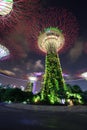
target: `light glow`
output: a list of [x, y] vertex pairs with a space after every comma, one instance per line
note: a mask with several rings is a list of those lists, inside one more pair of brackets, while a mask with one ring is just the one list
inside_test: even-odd
[[0, 15], [3, 16], [4, 16], [10, 13], [13, 7], [13, 0], [0, 0]]
[[87, 79], [87, 72], [85, 72], [81, 74], [81, 77], [85, 79], [86, 81]]
[[37, 81], [37, 77], [34, 77], [32, 76], [28, 78], [31, 82]]

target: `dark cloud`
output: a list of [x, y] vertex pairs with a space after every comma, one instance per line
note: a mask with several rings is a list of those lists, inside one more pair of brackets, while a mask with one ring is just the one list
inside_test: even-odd
[[69, 52], [68, 54], [69, 60], [69, 61], [73, 63], [74, 62], [76, 62], [78, 58], [82, 55], [84, 47], [84, 43], [81, 41], [76, 41], [76, 42]]

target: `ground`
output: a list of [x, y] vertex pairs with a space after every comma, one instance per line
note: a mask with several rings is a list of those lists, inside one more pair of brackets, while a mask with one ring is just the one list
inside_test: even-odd
[[17, 104], [0, 104], [0, 130], [34, 130], [38, 129], [43, 130], [78, 130], [86, 130], [87, 128], [87, 106], [49, 106], [31, 105], [19, 104], [15, 103]]

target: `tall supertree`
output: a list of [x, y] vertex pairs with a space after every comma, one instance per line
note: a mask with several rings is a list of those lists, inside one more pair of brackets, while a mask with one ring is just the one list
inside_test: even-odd
[[37, 44], [36, 45], [32, 43], [31, 46], [32, 47], [34, 46], [36, 49], [36, 51], [38, 47], [41, 51], [46, 53], [45, 69], [44, 82], [41, 93], [41, 100], [46, 101], [44, 100], [48, 100], [49, 102], [54, 104], [59, 102], [59, 100], [60, 94], [63, 98], [65, 96], [67, 89], [64, 79], [62, 75], [62, 70], [58, 54], [66, 50], [73, 44], [75, 40], [78, 35], [78, 24], [76, 18], [72, 13], [65, 9], [51, 8], [46, 9], [41, 11], [39, 11], [38, 19], [35, 27], [31, 29], [34, 31], [33, 37], [36, 43], [37, 40]]
[[9, 49], [4, 46], [0, 44], [0, 61], [4, 60], [8, 58], [9, 58], [10, 54], [10, 51], [8, 50]]

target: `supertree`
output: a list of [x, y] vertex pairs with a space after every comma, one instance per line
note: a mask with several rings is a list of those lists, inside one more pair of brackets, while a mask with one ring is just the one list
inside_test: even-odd
[[18, 21], [22, 21], [24, 16], [25, 16], [25, 15], [27, 11], [27, 6], [26, 6], [28, 2], [28, 0], [0, 0], [0, 31], [1, 33], [4, 32], [2, 33], [6, 32], [4, 33], [8, 32], [13, 29], [13, 31], [16, 23], [17, 25]]
[[64, 79], [62, 75], [62, 70], [59, 58], [58, 53], [62, 52], [66, 50], [73, 44], [75, 40], [78, 35], [78, 24], [76, 18], [72, 13], [65, 9], [52, 8], [48, 8], [39, 12], [38, 19], [36, 25], [33, 29], [32, 31], [34, 32], [33, 37], [36, 43], [37, 40], [37, 44], [36, 45], [31, 44], [31, 48], [33, 45], [36, 49], [38, 48], [42, 51], [46, 53], [45, 69], [44, 82], [41, 93], [41, 100], [45, 101], [47, 100], [51, 103], [58, 103], [60, 97], [64, 98], [66, 94], [67, 88]]
[[[3, 56], [0, 60], [6, 60], [11, 61], [9, 60], [13, 61], [11, 60], [17, 60], [25, 58], [27, 56], [26, 52], [24, 48], [21, 44], [20, 42], [22, 41], [17, 41], [19, 42], [15, 41], [15, 38], [14, 40], [12, 39], [6, 38], [4, 39], [0, 39], [1, 51], [1, 53]], [[6, 56], [4, 56], [5, 53]]]
[[38, 4], [36, 3], [39, 3], [39, 0], [0, 0], [0, 37], [1, 39], [0, 44], [1, 44], [6, 47], [10, 50], [10, 57], [8, 58], [14, 58], [18, 59], [19, 58], [23, 58], [27, 56], [28, 49], [26, 48], [28, 48], [26, 44], [25, 34], [24, 32], [26, 23], [25, 19], [29, 21], [31, 21], [31, 17], [34, 13], [36, 8], [38, 8]]
[[9, 49], [4, 46], [0, 44], [0, 61], [4, 60], [8, 58], [9, 58], [10, 54], [10, 51], [8, 50]]
[[27, 21], [30, 21], [31, 24], [31, 19], [33, 18], [32, 14], [33, 15], [36, 9], [37, 7], [38, 9], [39, 4], [38, 4], [40, 0], [0, 0], [0, 37], [1, 41], [0, 43], [10, 49], [11, 55], [10, 54], [11, 58], [27, 57], [25, 56], [28, 51], [28, 48], [26, 44], [25, 34], [24, 29], [25, 31]]

